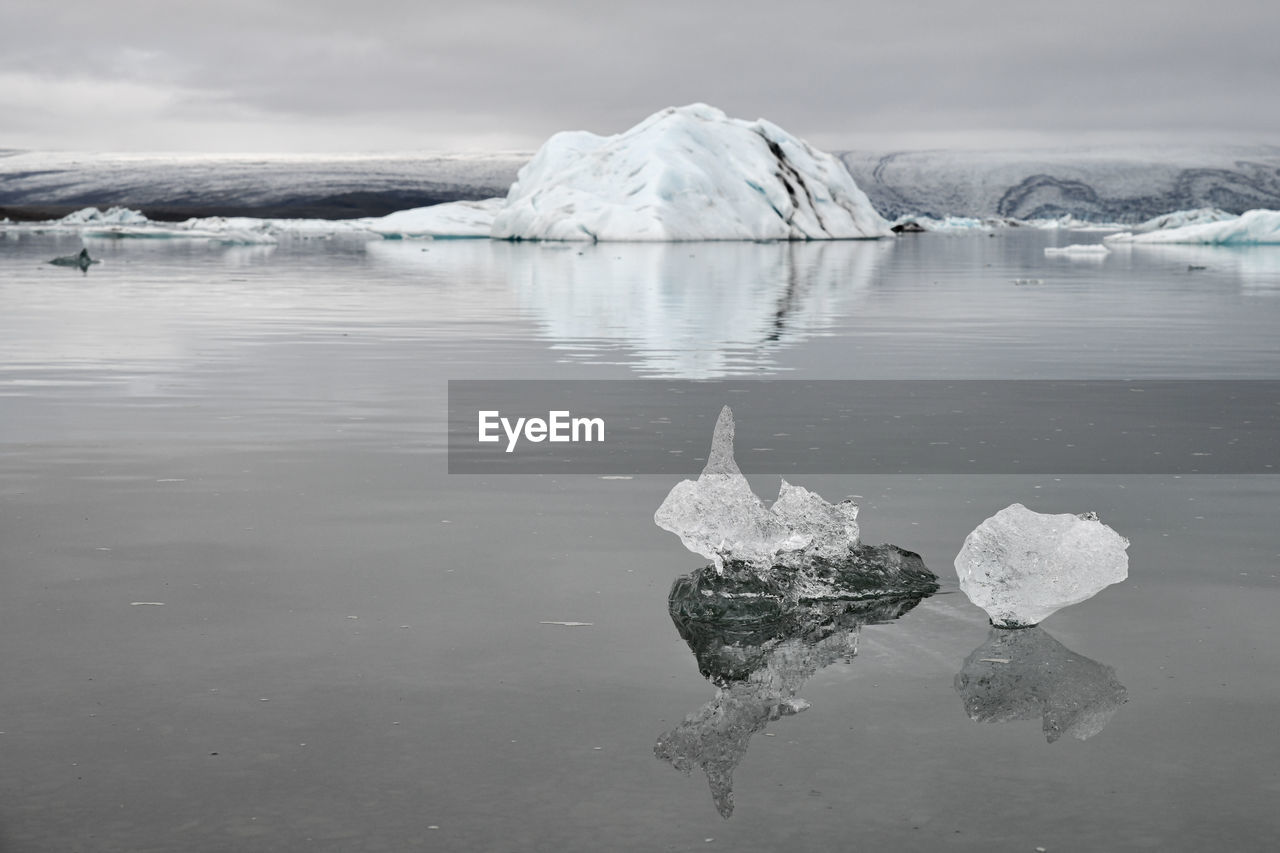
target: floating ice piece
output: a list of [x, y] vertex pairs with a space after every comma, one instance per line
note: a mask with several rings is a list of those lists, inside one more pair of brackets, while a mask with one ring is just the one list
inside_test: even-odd
[[1138, 234], [1127, 232], [1103, 238], [1112, 243], [1155, 244], [1178, 243], [1214, 245], [1255, 245], [1280, 244], [1280, 211], [1266, 210], [1253, 210], [1227, 220], [1195, 224]]
[[1110, 252], [1106, 245], [1100, 244], [1075, 244], [1064, 247], [1045, 247], [1044, 256], [1064, 256], [1069, 257], [1078, 256], [1091, 257], [1104, 256]]
[[[731, 409], [725, 405], [718, 418], [707, 463], [697, 481], [684, 480], [675, 486], [654, 515], [656, 525], [678, 535], [687, 549], [713, 560], [718, 569], [723, 569], [725, 553], [731, 553], [735, 559], [766, 567], [774, 564], [782, 554], [801, 550], [807, 543], [802, 535], [789, 529], [779, 517], [767, 510], [737, 466], [733, 453], [735, 426]], [[856, 520], [856, 504], [850, 512], [850, 520]], [[857, 535], [855, 522], [854, 543]]]
[[1041, 718], [1046, 741], [1053, 743], [1065, 733], [1082, 741], [1100, 732], [1126, 699], [1126, 688], [1116, 679], [1115, 670], [1069, 650], [1041, 628], [1007, 629], [992, 627], [986, 642], [969, 655], [954, 682], [970, 719], [979, 722], [997, 722]]
[[367, 220], [366, 227], [370, 231], [388, 238], [488, 238], [497, 212], [506, 201], [502, 197], [478, 201], [459, 201], [395, 212], [379, 218]]
[[734, 422], [731, 409], [725, 405], [718, 418], [708, 461], [698, 480], [677, 483], [654, 515], [655, 524], [678, 535], [687, 548], [714, 561], [704, 594], [710, 600], [739, 597], [795, 602], [862, 598], [936, 589], [936, 578], [918, 555], [889, 544], [870, 546], [859, 543], [858, 505], [850, 498], [833, 505], [807, 489], [782, 481], [778, 499], [767, 509], [740, 471], [733, 456]]
[[1129, 541], [1098, 520], [1096, 514], [1041, 514], [1015, 503], [983, 522], [969, 534], [954, 562], [961, 589], [973, 603], [985, 610], [996, 627], [1021, 627], [1035, 625], [1061, 608], [1089, 599], [1107, 586], [1127, 579]]
[[812, 492], [782, 481], [779, 497], [770, 511], [754, 493], [735, 462], [733, 450], [735, 426], [731, 409], [725, 405], [717, 419], [709, 458], [698, 480], [677, 483], [654, 515], [655, 524], [678, 535], [687, 549], [712, 559], [721, 571], [727, 558], [762, 569], [817, 557], [834, 560], [858, 544], [857, 504], [848, 499], [833, 506]]
[[57, 257], [49, 261], [51, 265], [77, 267], [83, 271], [87, 271], [89, 266], [100, 262], [99, 260], [90, 258], [87, 248], [82, 248], [80, 252], [75, 255], [63, 256]]
[[701, 103], [664, 109], [619, 135], [603, 137], [583, 131], [557, 133], [519, 173], [493, 223], [493, 238], [592, 241], [783, 240], [874, 238], [890, 235], [889, 223], [876, 212], [840, 161], [763, 119], [752, 122], [729, 118], [721, 111]]

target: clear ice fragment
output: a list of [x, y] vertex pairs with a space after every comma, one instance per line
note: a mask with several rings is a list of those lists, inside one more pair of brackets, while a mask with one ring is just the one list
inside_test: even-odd
[[1024, 627], [1037, 624], [1061, 608], [1087, 600], [1107, 586], [1127, 579], [1129, 541], [1101, 522], [1095, 514], [1041, 514], [1015, 503], [983, 522], [969, 534], [954, 562], [961, 589], [974, 604], [984, 609], [996, 627]]
[[794, 565], [813, 558], [838, 559], [858, 544], [857, 505], [848, 499], [833, 506], [809, 490], [782, 481], [779, 497], [771, 509], [756, 496], [735, 462], [733, 450], [735, 426], [731, 409], [725, 405], [718, 418], [707, 463], [697, 481], [685, 480], [676, 485], [654, 515], [655, 524], [679, 536], [686, 548], [711, 559], [720, 571], [728, 559], [763, 569], [783, 565]]

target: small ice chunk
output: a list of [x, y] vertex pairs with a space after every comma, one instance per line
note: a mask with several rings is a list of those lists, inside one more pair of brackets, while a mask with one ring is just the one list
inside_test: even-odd
[[1074, 244], [1064, 247], [1045, 247], [1044, 252], [1045, 256], [1088, 256], [1107, 255], [1110, 250], [1104, 244]]
[[808, 556], [836, 562], [846, 556], [851, 545], [858, 544], [860, 532], [857, 522], [859, 507], [851, 498], [832, 505], [820, 496], [802, 487], [790, 485], [784, 478], [781, 483], [779, 496], [771, 508], [772, 514], [794, 534], [805, 540]]
[[57, 257], [49, 261], [50, 264], [58, 266], [78, 267], [82, 270], [87, 270], [89, 266], [100, 262], [99, 260], [91, 258], [86, 248], [82, 248], [80, 252], [75, 255], [63, 256]]
[[1061, 608], [1089, 599], [1107, 586], [1127, 579], [1129, 541], [1098, 520], [1097, 514], [1041, 514], [1015, 503], [983, 522], [969, 535], [954, 561], [961, 589], [972, 602], [987, 611], [993, 625], [1000, 627], [1033, 626]]
[[[718, 570], [723, 567], [725, 557], [764, 567], [772, 565], [782, 553], [800, 550], [808, 543], [801, 532], [791, 530], [782, 518], [768, 510], [754, 492], [736, 464], [733, 452], [735, 426], [731, 408], [724, 406], [718, 418], [707, 463], [697, 481], [685, 480], [675, 486], [654, 515], [656, 525], [677, 535], [688, 549], [713, 560]], [[808, 502], [804, 495], [794, 495], [783, 508], [802, 503]]]

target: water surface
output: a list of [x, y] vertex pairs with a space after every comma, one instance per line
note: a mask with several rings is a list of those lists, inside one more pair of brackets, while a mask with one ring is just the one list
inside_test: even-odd
[[[1280, 370], [1280, 254], [1273, 249], [1117, 250], [1099, 262], [1043, 257], [1043, 247], [1098, 239], [1095, 235], [1007, 232], [820, 245], [549, 246], [478, 241], [295, 241], [272, 247], [220, 247], [185, 241], [90, 241], [100, 263], [84, 274], [44, 263], [81, 247], [73, 238], [10, 233], [0, 239], [0, 634], [4, 646], [0, 849], [17, 851], [846, 849], [1272, 849], [1280, 842], [1277, 639], [1280, 485], [1275, 477], [809, 476], [799, 482], [831, 498], [861, 495], [863, 538], [919, 551], [943, 588], [891, 622], [861, 626], [855, 651], [814, 670], [797, 693], [812, 706], [757, 730], [733, 773], [734, 812], [723, 820], [700, 769], [687, 778], [653, 755], [656, 742], [717, 695], [667, 614], [669, 586], [701, 563], [651, 521], [673, 480], [445, 474], [445, 381], [462, 378], [1278, 378]], [[1094, 511], [1130, 539], [1130, 580], [1046, 620], [1038, 644], [1113, 671], [1126, 699], [1090, 737], [1047, 740], [1041, 719], [972, 722], [955, 677], [992, 640], [985, 616], [956, 591], [951, 561], [969, 529], [1014, 500], [1045, 512]], [[774, 494], [777, 478], [752, 476], [759, 493]]]

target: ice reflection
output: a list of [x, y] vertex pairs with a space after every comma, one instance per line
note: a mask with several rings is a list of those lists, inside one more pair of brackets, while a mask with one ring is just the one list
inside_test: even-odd
[[976, 722], [1002, 722], [1041, 718], [1046, 739], [1050, 744], [1066, 734], [1084, 741], [1100, 732], [1126, 699], [1126, 689], [1116, 678], [1114, 669], [1070, 651], [1040, 627], [1009, 629], [992, 627], [987, 640], [970, 654], [955, 679], [955, 687], [963, 699], [966, 712]]
[[733, 812], [733, 771], [744, 758], [751, 738], [771, 722], [806, 710], [810, 704], [796, 694], [816, 671], [838, 661], [847, 661], [857, 654], [861, 625], [895, 620], [937, 589], [931, 584], [912, 594], [847, 601], [832, 601], [788, 605], [767, 596], [731, 596], [713, 594], [723, 583], [709, 567], [676, 580], [669, 597], [669, 612], [679, 632], [695, 654], [700, 672], [718, 687], [714, 698], [656, 741], [655, 755], [687, 775], [696, 767], [707, 775], [715, 807], [727, 819]]
[[538, 320], [547, 335], [565, 348], [592, 357], [599, 349], [623, 346], [635, 351], [638, 371], [646, 375], [700, 379], [745, 374], [773, 367], [778, 350], [824, 331], [848, 312], [893, 247], [890, 241], [831, 241], [808, 243], [617, 244], [581, 246], [527, 245], [507, 256], [509, 283], [521, 306]]
[[1225, 246], [1182, 244], [1135, 244], [1115, 244], [1112, 251], [1128, 251], [1148, 262], [1165, 262], [1184, 269], [1191, 274], [1203, 271], [1219, 275], [1226, 274], [1237, 278], [1243, 290], [1261, 295], [1280, 295], [1280, 246], [1270, 245], [1244, 246]]

